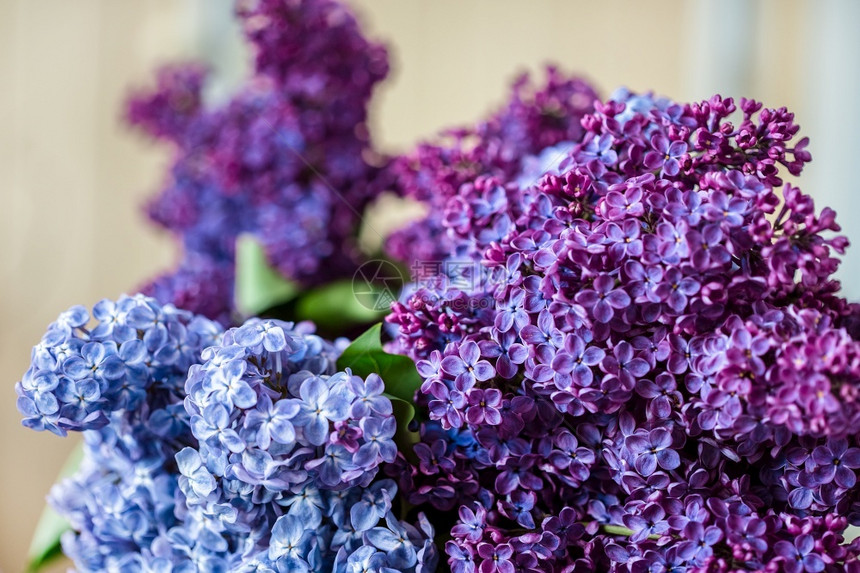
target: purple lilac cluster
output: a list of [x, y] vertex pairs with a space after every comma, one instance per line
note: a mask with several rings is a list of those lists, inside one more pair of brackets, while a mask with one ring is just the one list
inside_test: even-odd
[[95, 325], [84, 307], [74, 307], [60, 316], [33, 351], [32, 365], [17, 388], [25, 425], [38, 430], [48, 429], [63, 435], [69, 430], [84, 431], [84, 458], [75, 475], [54, 487], [49, 500], [74, 529], [63, 537], [63, 549], [81, 571], [294, 571], [399, 571], [411, 573], [435, 570], [438, 559], [433, 529], [421, 513], [414, 526], [398, 518], [397, 484], [387, 479], [374, 480], [380, 464], [396, 460], [391, 400], [382, 395], [383, 383], [378, 376], [359, 377], [336, 371], [336, 360], [347, 341], [328, 342], [314, 335], [311, 325], [256, 320], [224, 332], [216, 322], [140, 295], [97, 303], [93, 310]]
[[[394, 233], [387, 240], [387, 253], [404, 262], [441, 260], [456, 252], [456, 247], [445, 231], [458, 225], [452, 220], [462, 215], [461, 204], [465, 188], [474, 184], [478, 175], [493, 175], [508, 181], [522, 172], [524, 158], [538, 155], [544, 149], [580, 139], [584, 132], [580, 122], [583, 116], [592, 111], [596, 93], [588, 83], [576, 77], [567, 77], [557, 69], [551, 67], [546, 70], [546, 84], [539, 87], [525, 74], [514, 83], [511, 97], [507, 105], [476, 127], [449, 130], [440, 142], [422, 143], [410, 154], [396, 159], [391, 166], [395, 186], [400, 194], [426, 204], [429, 210], [425, 218]], [[539, 168], [540, 159], [535, 156], [526, 167]], [[488, 236], [496, 232], [495, 228], [486, 228], [482, 234]], [[494, 204], [484, 205], [485, 210], [494, 209]]]
[[457, 145], [408, 158], [413, 175], [438, 186], [445, 198], [432, 243], [449, 249], [438, 258], [470, 262], [475, 280], [465, 287], [452, 272], [411, 286], [388, 320], [398, 328], [393, 348], [414, 358], [424, 381], [416, 398], [429, 412], [412, 462], [401, 456], [389, 469], [410, 502], [458, 514], [445, 550], [455, 573], [629, 571], [717, 572], [744, 571], [860, 571], [860, 542], [845, 543], [847, 524], [860, 524], [860, 489], [855, 486], [860, 463], [860, 342], [855, 338], [857, 309], [837, 296], [836, 256], [847, 245], [829, 208], [817, 213], [810, 198], [780, 178], [781, 169], [798, 176], [809, 157], [806, 138], [793, 142], [799, 128], [789, 111], [720, 97], [689, 105], [622, 90], [581, 119], [582, 135], [520, 161], [524, 172], [511, 175], [475, 162], [442, 163], [438, 157], [460, 153]]
[[259, 0], [239, 4], [238, 13], [256, 56], [253, 74], [231, 101], [213, 108], [205, 107], [202, 94], [206, 72], [198, 65], [170, 66], [159, 72], [154, 88], [134, 94], [127, 107], [128, 120], [151, 135], [172, 144], [175, 155], [166, 187], [147, 209], [152, 220], [181, 238], [185, 254], [177, 270], [157, 279], [143, 289], [146, 293], [230, 325], [236, 236], [250, 232], [261, 242], [272, 265], [285, 276], [307, 286], [352, 273], [360, 256], [355, 240], [364, 207], [384, 188], [380, 173], [385, 160], [372, 151], [366, 126], [367, 108], [373, 87], [388, 73], [386, 49], [364, 39], [353, 16], [341, 5], [330, 0]]

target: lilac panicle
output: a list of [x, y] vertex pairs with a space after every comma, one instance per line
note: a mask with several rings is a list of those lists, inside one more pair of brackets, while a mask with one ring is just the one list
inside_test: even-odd
[[271, 492], [287, 491], [311, 485], [321, 488], [339, 488], [370, 484], [381, 462], [393, 462], [397, 451], [393, 441], [395, 422], [390, 401], [382, 396], [384, 385], [376, 374], [364, 380], [347, 372], [336, 372], [335, 364], [338, 348], [298, 326], [278, 321], [252, 319], [240, 327], [226, 332], [220, 345], [206, 350], [203, 364], [191, 368], [186, 385], [188, 411], [192, 431], [199, 442], [199, 452], [204, 464], [217, 476], [253, 486], [264, 486]]
[[432, 526], [421, 513], [414, 524], [396, 517], [398, 485], [390, 479], [376, 479], [380, 466], [396, 460], [395, 423], [391, 401], [383, 395], [384, 383], [377, 374], [361, 378], [335, 368], [337, 357], [349, 341], [329, 342], [313, 334], [313, 326], [255, 319], [226, 332], [215, 322], [141, 295], [96, 303], [91, 313], [79, 305], [62, 314], [33, 349], [31, 367], [16, 387], [25, 425], [62, 434], [72, 430], [84, 432], [83, 460], [74, 475], [53, 487], [49, 501], [73, 526], [62, 538], [63, 550], [80, 571], [352, 571], [360, 564], [413, 573], [435, 570], [438, 557]]
[[[133, 93], [127, 106], [127, 121], [174, 148], [174, 159], [162, 192], [148, 204], [149, 218], [180, 238], [185, 253], [177, 268], [145, 286], [144, 291], [164, 302], [172, 302], [228, 324], [233, 323], [233, 289], [236, 237], [241, 233], [252, 233], [264, 248], [270, 263], [284, 276], [305, 286], [351, 275], [361, 258], [356, 241], [362, 210], [385, 186], [382, 169], [387, 161], [373, 151], [366, 124], [367, 108], [374, 87], [388, 72], [386, 49], [364, 38], [353, 15], [333, 0], [259, 0], [238, 3], [237, 13], [256, 58], [251, 76], [227, 102], [216, 106], [207, 105], [202, 94], [207, 74], [198, 64], [169, 66], [158, 73], [154, 88]], [[218, 280], [205, 280], [213, 272]]]
[[[437, 269], [415, 276], [388, 318], [396, 338], [390, 348], [415, 358], [423, 383], [416, 399], [427, 413], [413, 462], [402, 456], [388, 470], [410, 503], [459, 515], [445, 550], [453, 572], [521, 571], [845, 571], [858, 562], [860, 545], [844, 543], [846, 526], [860, 523], [856, 470], [860, 469], [860, 352], [855, 307], [841, 299], [833, 275], [846, 244], [831, 210], [816, 211], [811, 199], [783, 180], [784, 171], [797, 176], [810, 158], [790, 111], [718, 96], [691, 105], [621, 90], [605, 102], [589, 99], [579, 113], [558, 117], [576, 123], [568, 132], [541, 127], [547, 138], [520, 137], [514, 147], [488, 129], [462, 130], [464, 139], [423, 146], [396, 162], [401, 185], [430, 207], [429, 216], [391, 239], [389, 250], [418, 270]], [[465, 266], [472, 280], [460, 281]]]
[[91, 313], [82, 306], [72, 307], [51, 324], [40, 342], [33, 348], [30, 367], [16, 386], [19, 409], [24, 416], [24, 425], [37, 430], [48, 430], [63, 436], [67, 431], [96, 430], [109, 424], [113, 416], [133, 415], [146, 400], [152, 411], [147, 415], [161, 417], [162, 409], [182, 401], [184, 382], [189, 366], [200, 360], [201, 350], [215, 342], [222, 332], [217, 323], [169, 305], [162, 306], [152, 298], [137, 295], [121, 297], [118, 301], [102, 300], [94, 306]]

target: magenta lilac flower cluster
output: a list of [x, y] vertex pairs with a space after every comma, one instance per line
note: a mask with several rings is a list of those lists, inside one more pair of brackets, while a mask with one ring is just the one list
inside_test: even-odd
[[418, 277], [388, 319], [398, 329], [393, 348], [416, 359], [424, 382], [416, 397], [428, 414], [411, 462], [401, 455], [388, 471], [411, 503], [457, 514], [445, 550], [455, 573], [630, 571], [860, 571], [860, 542], [845, 543], [846, 525], [859, 523], [860, 344], [855, 337], [857, 310], [838, 296], [833, 273], [846, 243], [829, 208], [817, 213], [810, 198], [780, 178], [782, 170], [798, 176], [810, 157], [791, 112], [721, 97], [687, 105], [623, 90], [581, 118], [581, 130], [554, 131], [529, 158], [507, 158], [522, 170], [515, 174], [481, 162], [439, 159], [462, 154], [459, 147], [424, 147], [405, 160], [415, 178], [444, 197], [433, 227], [418, 223], [445, 252], [421, 252], [443, 263], [434, 278]]
[[375, 479], [380, 464], [396, 460], [395, 421], [379, 375], [362, 378], [336, 370], [336, 360], [347, 341], [329, 342], [314, 335], [311, 325], [255, 320], [225, 332], [214, 322], [140, 295], [96, 304], [94, 326], [83, 306], [64, 312], [33, 350], [33, 365], [18, 385], [19, 405], [28, 427], [63, 434], [69, 430], [84, 430], [84, 459], [74, 475], [53, 488], [51, 504], [70, 521], [73, 530], [63, 537], [63, 549], [81, 571], [320, 571], [433, 571], [438, 560], [433, 528], [420, 512], [415, 526], [398, 518], [397, 484], [387, 479]]
[[230, 102], [214, 107], [205, 107], [202, 94], [206, 72], [196, 65], [166, 67], [159, 73], [153, 89], [137, 93], [130, 100], [127, 112], [129, 121], [155, 137], [173, 144], [175, 158], [164, 190], [149, 204], [150, 219], [180, 237], [185, 252], [179, 268], [144, 287], [148, 294], [229, 324], [231, 320], [235, 241], [239, 233], [251, 233], [261, 242], [271, 263], [285, 276], [305, 285], [319, 284], [335, 277], [351, 275], [360, 256], [355, 240], [364, 206], [383, 188], [379, 171], [385, 160], [372, 152], [365, 123], [371, 90], [389, 71], [385, 49], [364, 39], [353, 16], [341, 4], [328, 0], [263, 0], [239, 4], [238, 13], [256, 56], [252, 75]]
[[[514, 83], [511, 97], [507, 105], [476, 127], [450, 130], [440, 142], [420, 144], [411, 154], [396, 159], [391, 167], [395, 186], [402, 195], [420, 201], [429, 207], [425, 218], [394, 233], [387, 240], [387, 252], [401, 261], [437, 261], [457, 251], [445, 230], [458, 226], [454, 220], [464, 216], [461, 193], [464, 185], [475, 184], [478, 175], [494, 175], [505, 180], [512, 179], [526, 167], [532, 171], [539, 168], [539, 158], [534, 157], [541, 151], [556, 145], [579, 140], [584, 132], [580, 122], [582, 117], [593, 110], [593, 103], [597, 95], [591, 86], [580, 78], [566, 76], [557, 69], [551, 67], [546, 70], [546, 84], [539, 87], [525, 74]], [[488, 212], [495, 208], [490, 195], [483, 209]], [[481, 234], [490, 235], [497, 231], [489, 226]]]

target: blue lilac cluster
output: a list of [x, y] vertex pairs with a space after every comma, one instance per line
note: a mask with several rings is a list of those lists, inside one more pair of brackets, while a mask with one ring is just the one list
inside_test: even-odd
[[310, 486], [317, 488], [345, 488], [358, 485], [365, 487], [373, 480], [381, 463], [394, 461], [397, 449], [393, 439], [396, 428], [391, 401], [383, 395], [384, 385], [379, 375], [372, 374], [363, 379], [348, 372], [334, 372], [334, 361], [338, 353], [333, 345], [280, 321], [252, 319], [239, 328], [228, 330], [221, 345], [205, 350], [205, 363], [191, 367], [186, 387], [186, 403], [193, 432], [200, 442], [198, 458], [218, 477], [253, 486], [264, 486], [271, 493], [287, 492]]
[[[103, 300], [94, 306], [91, 314], [84, 306], [74, 306], [59, 316], [32, 351], [30, 367], [16, 386], [19, 410], [24, 414], [24, 425], [36, 430], [49, 430], [63, 437], [67, 431], [95, 430], [106, 427], [116, 414], [131, 415], [135, 413], [160, 421], [173, 417], [172, 405], [182, 402], [184, 384], [188, 368], [199, 359], [201, 350], [215, 342], [223, 329], [216, 323], [170, 305], [162, 306], [151, 298], [138, 295], [133, 297], [125, 296], [116, 301]], [[146, 413], [139, 412], [144, 401], [148, 404]], [[135, 424], [139, 421], [135, 418], [128, 421]]]
[[366, 124], [368, 103], [374, 86], [388, 74], [386, 49], [363, 38], [353, 15], [333, 0], [258, 0], [238, 3], [237, 13], [256, 55], [251, 77], [228, 102], [214, 107], [204, 105], [205, 70], [197, 64], [168, 66], [159, 72], [154, 88], [133, 94], [127, 106], [127, 121], [173, 146], [174, 158], [166, 186], [147, 208], [151, 219], [180, 238], [185, 252], [177, 269], [143, 287], [147, 294], [228, 324], [232, 323], [235, 240], [240, 233], [252, 233], [263, 246], [271, 264], [286, 277], [304, 285], [318, 284], [339, 276], [350, 276], [361, 257], [356, 240], [363, 208], [385, 187], [382, 176], [385, 159], [372, 150]]
[[19, 407], [27, 427], [65, 435], [69, 431], [84, 432], [84, 458], [75, 475], [54, 487], [49, 500], [70, 522], [74, 531], [63, 537], [63, 549], [82, 571], [104, 571], [115, 565], [119, 570], [139, 570], [130, 565], [144, 550], [153, 546], [167, 529], [177, 524], [173, 515], [177, 485], [174, 454], [195, 441], [188, 431], [188, 416], [183, 405], [185, 380], [190, 365], [200, 361], [202, 349], [217, 343], [223, 329], [213, 321], [141, 295], [97, 302], [91, 312], [78, 305], [61, 314], [33, 349], [30, 367], [16, 387]]
[[75, 475], [54, 487], [49, 500], [73, 527], [63, 538], [63, 549], [80, 571], [228, 572], [233, 571], [433, 572], [438, 560], [433, 528], [419, 512], [415, 526], [395, 515], [405, 510], [392, 479], [375, 479], [381, 464], [396, 460], [391, 400], [382, 395], [383, 381], [374, 374], [364, 379], [336, 369], [336, 360], [347, 341], [328, 342], [313, 334], [312, 325], [254, 320], [225, 332], [216, 322], [139, 295], [96, 304], [91, 315], [81, 306], [63, 313], [33, 350], [32, 365], [16, 388], [25, 425], [38, 430], [48, 429], [62, 435], [71, 430], [84, 431], [84, 458]]
[[829, 208], [817, 213], [811, 199], [781, 177], [781, 170], [797, 176], [811, 158], [790, 112], [718, 96], [691, 105], [622, 90], [581, 118], [581, 131], [567, 141], [550, 138], [546, 148], [519, 159], [520, 172], [511, 174], [479, 161], [443, 162], [438, 158], [461, 153], [457, 144], [407, 156], [405, 186], [427, 181], [441, 191], [431, 202], [435, 226], [417, 225], [448, 251], [430, 254], [444, 261], [469, 262], [479, 280], [464, 284], [450, 269], [410, 286], [388, 320], [397, 329], [392, 348], [416, 359], [423, 382], [416, 399], [429, 412], [412, 459], [401, 455], [389, 470], [410, 503], [457, 514], [445, 552], [455, 573], [615, 571], [619, 572], [860, 571], [860, 541], [845, 543], [846, 526], [860, 523], [860, 433], [860, 351], [856, 307], [841, 299], [833, 275], [846, 243]]

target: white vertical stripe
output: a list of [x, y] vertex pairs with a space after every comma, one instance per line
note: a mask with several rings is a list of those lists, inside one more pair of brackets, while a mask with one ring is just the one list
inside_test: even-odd
[[244, 38], [238, 19], [234, 17], [235, 2], [231, 0], [197, 0], [191, 7], [197, 27], [194, 31], [196, 40], [195, 47], [199, 60], [206, 63], [212, 72], [206, 83], [205, 96], [208, 102], [215, 103], [227, 101], [245, 76], [249, 66], [250, 52]]
[[705, 99], [717, 93], [734, 96], [748, 93], [753, 68], [754, 38], [756, 27], [756, 16], [755, 3], [744, 0], [695, 0], [685, 5], [687, 44], [686, 73], [683, 83], [685, 94], [666, 94], [674, 99], [689, 101]]
[[803, 190], [814, 196], [818, 210], [827, 205], [835, 209], [844, 234], [848, 236], [852, 244], [837, 276], [843, 281], [844, 294], [851, 300], [860, 299], [860, 225], [856, 224], [860, 211], [860, 179], [854, 170], [860, 166], [860, 77], [860, 2], [853, 0], [821, 0], [804, 4], [810, 24], [810, 41], [806, 55], [805, 108], [802, 124], [804, 133], [811, 138], [810, 150], [814, 159], [801, 179]]

